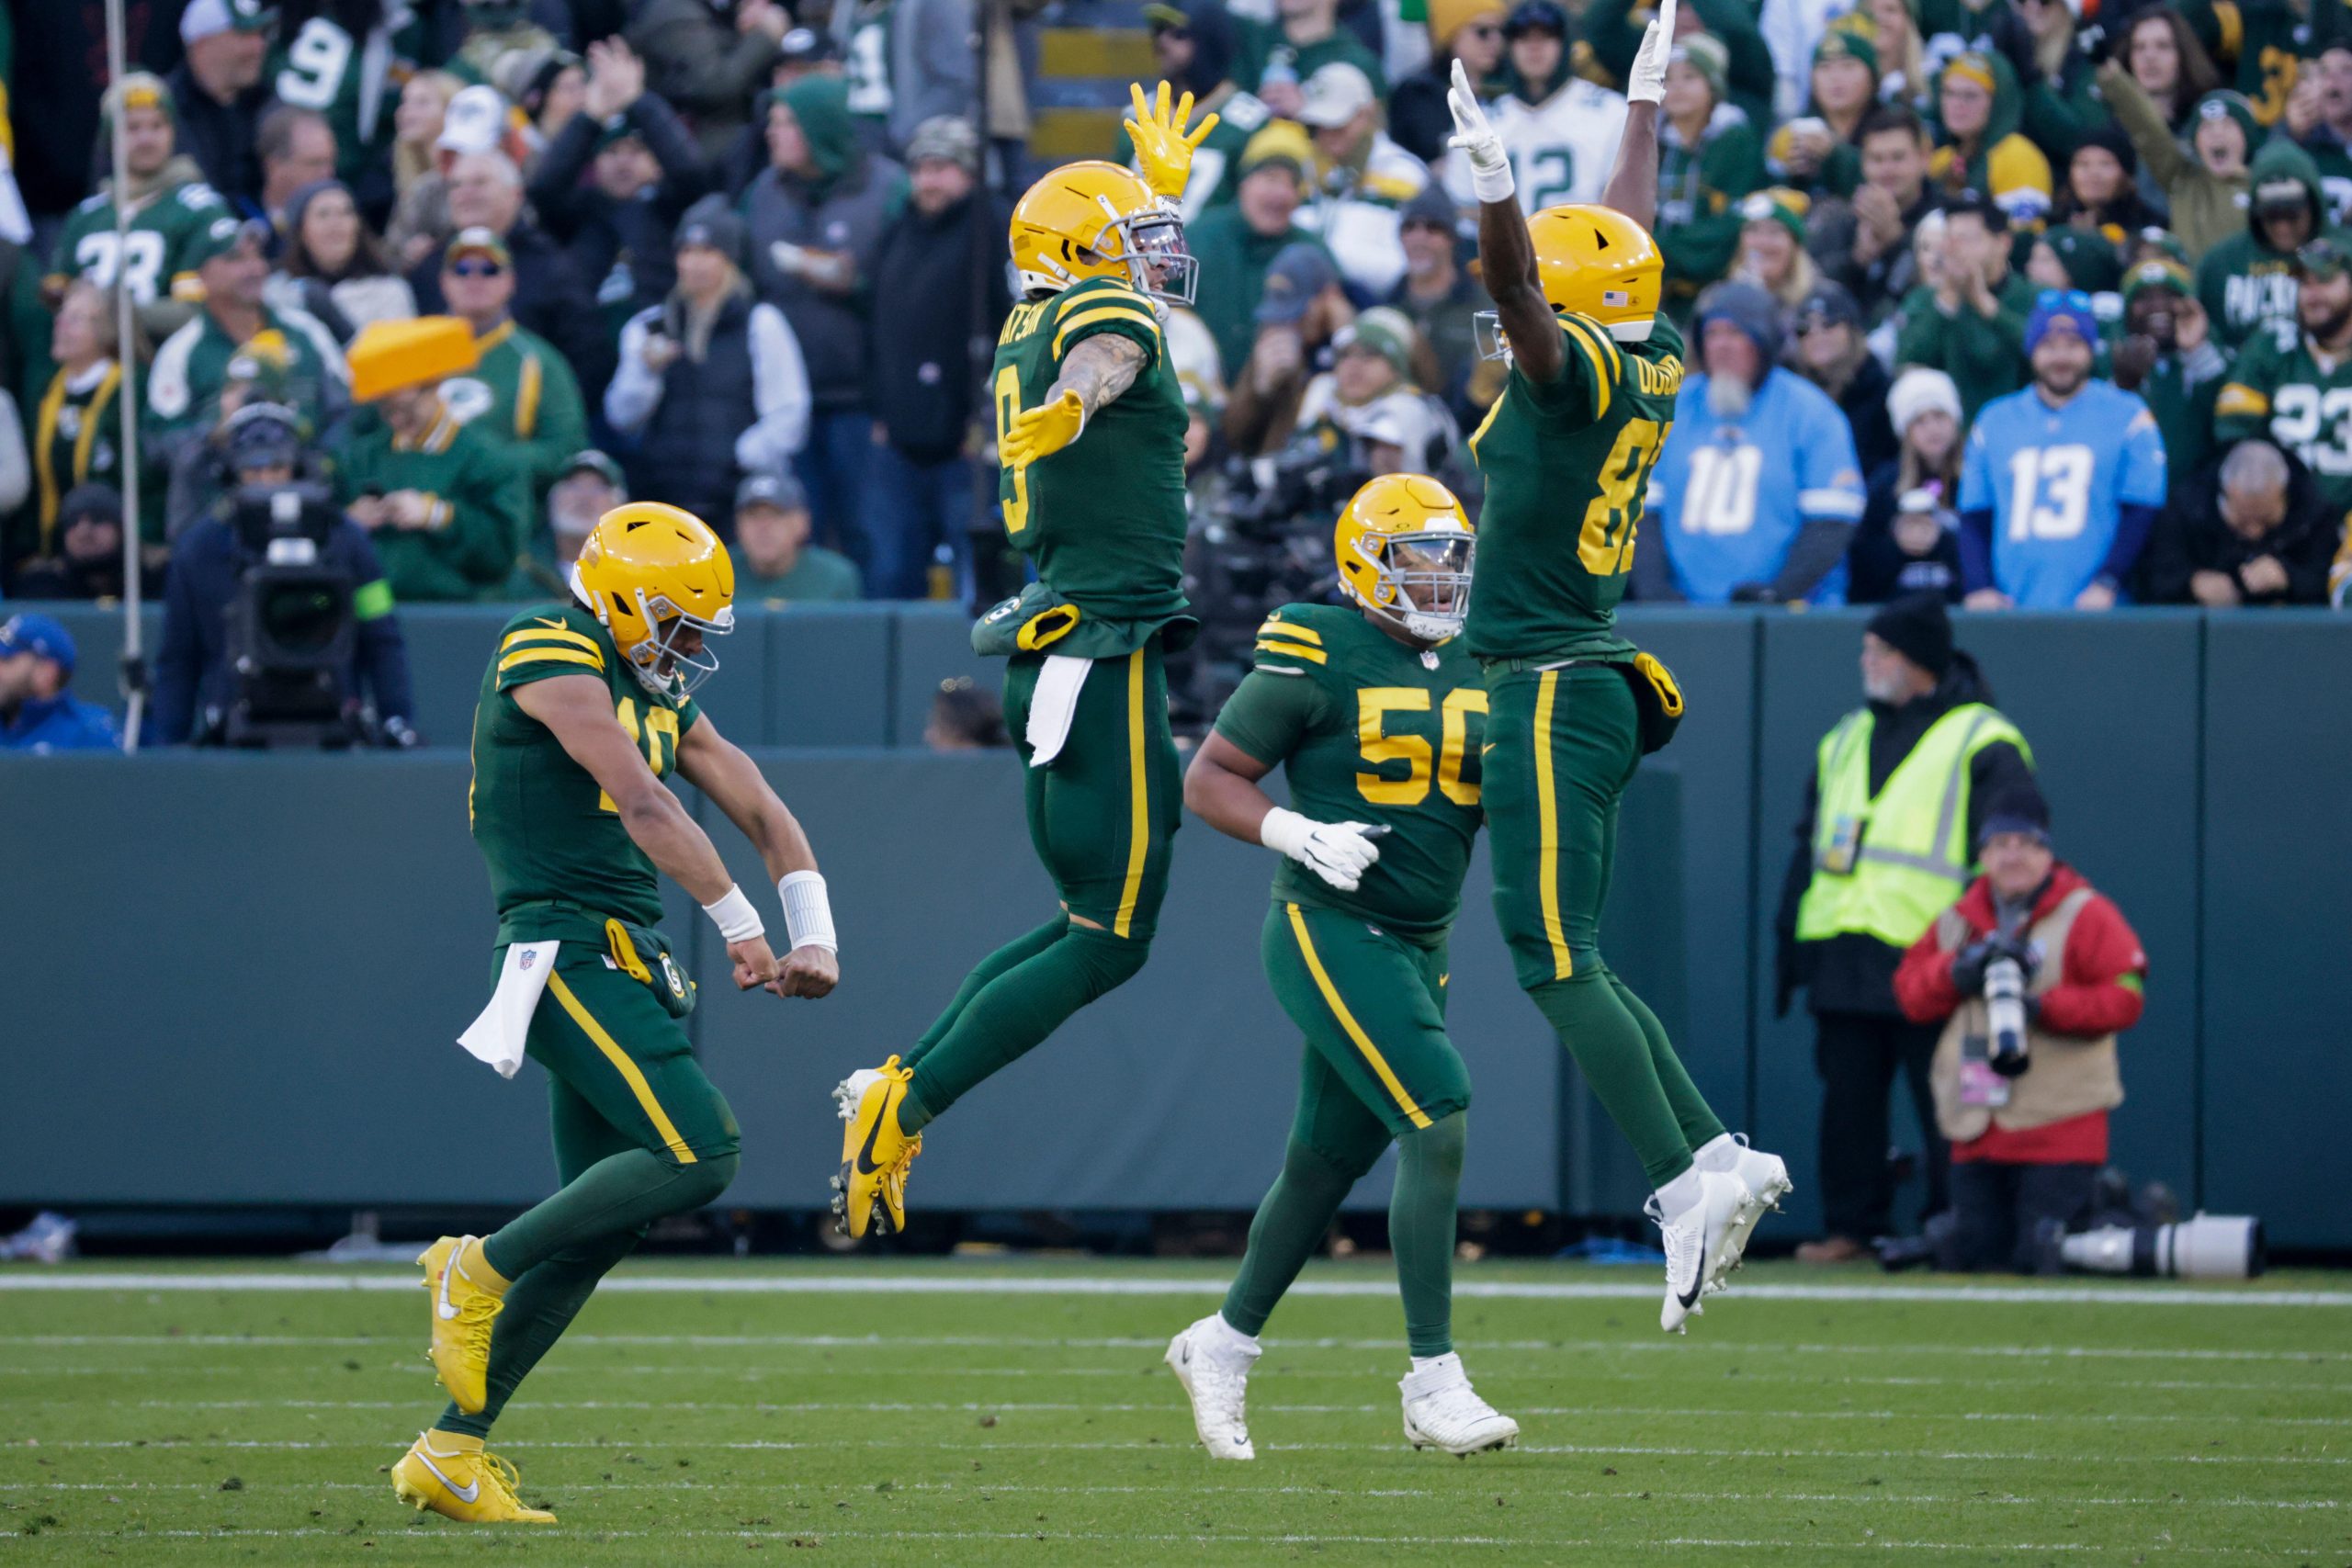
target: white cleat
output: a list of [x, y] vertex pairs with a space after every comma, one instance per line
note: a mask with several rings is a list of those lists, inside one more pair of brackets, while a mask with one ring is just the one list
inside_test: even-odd
[[1663, 1331], [1686, 1333], [1685, 1319], [1703, 1314], [1699, 1301], [1709, 1280], [1727, 1272], [1726, 1250], [1734, 1224], [1741, 1209], [1754, 1201], [1754, 1196], [1740, 1178], [1727, 1173], [1701, 1171], [1701, 1197], [1686, 1210], [1671, 1217], [1665, 1214], [1655, 1194], [1645, 1205], [1645, 1213], [1661, 1226], [1661, 1244], [1667, 1255], [1667, 1282], [1660, 1320]]
[[1517, 1446], [1520, 1430], [1517, 1421], [1498, 1412], [1474, 1391], [1457, 1354], [1450, 1353], [1427, 1367], [1408, 1374], [1398, 1384], [1403, 1397], [1403, 1427], [1406, 1438], [1417, 1450], [1435, 1448], [1456, 1457]]
[[1725, 1289], [1729, 1273], [1742, 1268], [1745, 1247], [1764, 1213], [1780, 1210], [1781, 1200], [1794, 1190], [1784, 1162], [1780, 1156], [1750, 1148], [1744, 1134], [1734, 1135], [1739, 1148], [1732, 1173], [1747, 1188], [1750, 1201], [1741, 1206], [1726, 1242], [1721, 1269], [1707, 1280], [1705, 1289], [1709, 1294]]
[[836, 1101], [838, 1119], [846, 1122], [852, 1121], [868, 1088], [883, 1077], [879, 1069], [868, 1068], [854, 1071], [836, 1087], [831, 1093]]
[[1260, 1350], [1223, 1325], [1215, 1314], [1191, 1325], [1171, 1339], [1165, 1359], [1189, 1395], [1198, 1438], [1213, 1460], [1251, 1461], [1255, 1456], [1245, 1415], [1246, 1381]]

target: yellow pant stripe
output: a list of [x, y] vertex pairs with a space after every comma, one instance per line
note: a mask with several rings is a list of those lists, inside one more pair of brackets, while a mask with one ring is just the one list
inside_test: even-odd
[[557, 972], [548, 976], [548, 987], [566, 1012], [613, 1065], [628, 1085], [672, 1156], [682, 1165], [692, 1165], [698, 1161], [659, 1103], [639, 1067], [594, 1018]]
[[1128, 938], [1140, 888], [1148, 848], [1150, 820], [1144, 720], [1144, 649], [1138, 649], [1129, 654], [1128, 689], [1129, 752], [1131, 810], [1129, 859], [1114, 928], [1115, 936]]
[[1553, 954], [1555, 979], [1566, 979], [1573, 976], [1573, 961], [1563, 930], [1558, 890], [1559, 834], [1552, 748], [1552, 723], [1558, 671], [1542, 671], [1533, 717], [1535, 770], [1539, 816], [1539, 893], [1544, 929]]
[[568, 649], [534, 647], [518, 649], [503, 657], [497, 667], [499, 673], [526, 663], [570, 663], [601, 671], [604, 667], [601, 655]]
[[1288, 903], [1284, 906], [1306, 964], [1329, 1006], [1344, 1031], [1397, 1105], [1418, 1129], [1431, 1126], [1431, 1119], [1419, 1107], [1370, 1038], [1355, 1020], [1327, 973], [1313, 944], [1299, 904]]

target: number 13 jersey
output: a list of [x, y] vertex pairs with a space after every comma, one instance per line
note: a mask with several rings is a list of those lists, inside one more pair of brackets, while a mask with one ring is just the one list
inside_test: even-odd
[[1469, 444], [1487, 487], [1479, 525], [1476, 569], [1464, 641], [1476, 659], [1629, 658], [1634, 646], [1616, 634], [1613, 615], [1631, 570], [1647, 482], [1671, 423], [1683, 373], [1681, 336], [1662, 314], [1644, 344], [1617, 344], [1603, 326], [1582, 315], [1556, 316], [1564, 368], [1555, 382], [1538, 386], [1514, 364], [1502, 392]]
[[1293, 809], [1318, 822], [1357, 821], [1391, 829], [1376, 841], [1380, 857], [1353, 894], [1340, 891], [1296, 861], [1283, 860], [1272, 885], [1275, 899], [1343, 910], [1411, 941], [1443, 937], [1458, 911], [1460, 892], [1482, 816], [1480, 756], [1488, 700], [1476, 666], [1456, 637], [1425, 653], [1394, 639], [1352, 607], [1292, 604], [1274, 612], [1259, 628], [1253, 668], [1217, 716], [1216, 732], [1253, 759], [1284, 768]]

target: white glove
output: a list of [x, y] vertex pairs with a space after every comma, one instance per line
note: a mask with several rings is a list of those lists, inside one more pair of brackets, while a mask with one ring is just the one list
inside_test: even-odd
[[1448, 144], [1464, 151], [1472, 170], [1474, 191], [1480, 203], [1511, 200], [1516, 190], [1509, 158], [1498, 133], [1493, 130], [1472, 87], [1461, 60], [1456, 58], [1452, 64], [1452, 84], [1446, 96], [1456, 130]]
[[1674, 39], [1676, 0], [1663, 0], [1657, 17], [1649, 25], [1628, 73], [1626, 96], [1629, 103], [1661, 104], [1664, 91], [1665, 75]]
[[1261, 829], [1261, 843], [1302, 863], [1330, 886], [1342, 891], [1357, 891], [1362, 876], [1380, 857], [1373, 839], [1389, 829], [1358, 822], [1321, 823], [1284, 808], [1276, 807], [1269, 812]]

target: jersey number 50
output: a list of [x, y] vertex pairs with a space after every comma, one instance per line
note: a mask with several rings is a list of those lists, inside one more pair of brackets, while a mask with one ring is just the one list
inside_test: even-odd
[[[1432, 748], [1425, 735], [1385, 735], [1385, 716], [1390, 713], [1427, 713], [1432, 705], [1427, 688], [1361, 688], [1358, 693], [1358, 729], [1363, 761], [1374, 767], [1402, 760], [1409, 768], [1404, 779], [1385, 778], [1374, 772], [1356, 774], [1360, 793], [1368, 803], [1379, 806], [1418, 806], [1429, 797], [1432, 782]], [[1464, 686], [1448, 693], [1442, 705], [1442, 739], [1436, 759], [1435, 784], [1448, 800], [1465, 807], [1480, 804], [1481, 784], [1464, 781], [1463, 773], [1469, 748], [1468, 715], [1487, 712], [1487, 694], [1483, 688]]]

